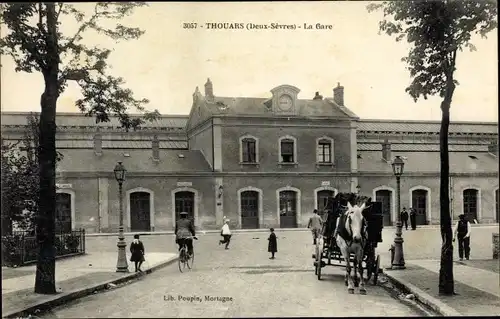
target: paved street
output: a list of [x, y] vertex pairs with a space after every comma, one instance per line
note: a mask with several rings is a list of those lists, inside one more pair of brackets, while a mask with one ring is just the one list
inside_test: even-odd
[[[312, 250], [310, 234], [306, 232], [278, 232], [278, 252], [276, 260], [269, 260], [267, 250], [267, 233], [241, 233], [235, 235], [230, 250], [224, 250], [222, 246], [217, 246], [218, 234], [200, 235], [195, 247], [196, 252], [194, 270], [181, 274], [175, 264], [143, 278], [139, 281], [125, 287], [99, 294], [86, 297], [56, 309], [43, 318], [66, 317], [206, 317], [277, 316], [419, 316], [420, 314], [392, 297], [381, 287], [367, 286], [367, 295], [349, 295], [343, 281], [343, 268], [325, 267], [323, 280], [318, 281], [314, 275], [311, 256]], [[143, 236], [147, 252], [161, 249], [173, 251], [172, 236]], [[103, 249], [114, 249], [115, 238], [101, 238], [90, 239], [87, 249], [95, 249], [94, 244]], [[218, 300], [206, 301], [204, 296], [217, 297], [226, 297]], [[191, 302], [189, 298], [201, 298]], [[179, 301], [179, 296], [187, 299]], [[171, 297], [172, 301], [164, 300]]]

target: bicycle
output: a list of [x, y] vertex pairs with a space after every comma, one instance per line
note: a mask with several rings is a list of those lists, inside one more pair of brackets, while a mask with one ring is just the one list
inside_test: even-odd
[[185, 268], [191, 269], [194, 262], [194, 250], [191, 255], [191, 256], [188, 255], [186, 241], [188, 239], [193, 239], [197, 240], [197, 237], [189, 237], [181, 239], [178, 240], [182, 240], [182, 244], [181, 248], [179, 252], [178, 264], [180, 272], [182, 273]]

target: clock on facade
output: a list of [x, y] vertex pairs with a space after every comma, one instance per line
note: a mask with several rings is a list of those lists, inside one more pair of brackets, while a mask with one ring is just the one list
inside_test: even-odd
[[278, 103], [278, 106], [280, 110], [284, 111], [288, 111], [292, 108], [293, 104], [293, 102], [292, 98], [288, 95], [285, 94], [285, 95], [280, 96]]

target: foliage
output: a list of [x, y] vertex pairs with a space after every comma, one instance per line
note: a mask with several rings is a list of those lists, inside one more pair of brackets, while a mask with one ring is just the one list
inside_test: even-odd
[[453, 266], [453, 252], [450, 207], [449, 190], [449, 168], [448, 137], [450, 118], [450, 109], [454, 92], [458, 83], [454, 77], [456, 69], [457, 53], [466, 48], [476, 50], [471, 41], [473, 34], [478, 34], [483, 37], [497, 27], [497, 1], [486, 0], [482, 1], [446, 0], [444, 1], [386, 1], [368, 5], [368, 11], [382, 10], [384, 14], [384, 20], [380, 21], [379, 30], [387, 34], [396, 36], [396, 42], [406, 38], [411, 47], [408, 56], [401, 59], [406, 63], [412, 80], [406, 91], [416, 102], [421, 96], [425, 99], [431, 95], [438, 95], [443, 99], [441, 103], [442, 117], [440, 132], [440, 218], [442, 243], [441, 252], [441, 261], [439, 275], [439, 294], [454, 295]]
[[[131, 14], [135, 8], [146, 6], [144, 2], [96, 2], [92, 11], [87, 9], [84, 4], [56, 3], [56, 16], [50, 17], [49, 3], [8, 3], [3, 5], [0, 21], [8, 31], [0, 40], [0, 54], [12, 57], [16, 65], [16, 70], [31, 73], [37, 71], [47, 76], [51, 63], [61, 64], [57, 79], [57, 87], [59, 95], [65, 90], [69, 81], [76, 81], [81, 88], [83, 97], [75, 103], [87, 116], [95, 116], [96, 123], [110, 121], [110, 115], [116, 115], [119, 119], [120, 123], [125, 129], [136, 128], [148, 120], [154, 120], [159, 115], [159, 111], [147, 112], [143, 105], [148, 103], [148, 99], [135, 99], [131, 90], [121, 87], [126, 82], [121, 78], [107, 74], [109, 67], [107, 60], [113, 50], [89, 45], [83, 42], [85, 34], [97, 33], [106, 36], [115, 41], [137, 39], [145, 32], [137, 28], [127, 27], [119, 23], [109, 28], [110, 21], [123, 19]], [[71, 19], [79, 25], [75, 34], [65, 34], [62, 30], [65, 24], [70, 24]], [[127, 114], [129, 107], [135, 108], [138, 112], [143, 113], [143, 117], [132, 117]], [[50, 18], [55, 19], [56, 30], [55, 39], [51, 39]], [[52, 52], [50, 46], [57, 40], [56, 52]]]

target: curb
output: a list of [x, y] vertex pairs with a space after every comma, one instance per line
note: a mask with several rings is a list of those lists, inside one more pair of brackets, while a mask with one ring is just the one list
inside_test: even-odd
[[410, 283], [403, 279], [396, 278], [390, 274], [391, 270], [384, 270], [383, 274], [384, 274], [391, 283], [398, 288], [414, 295], [416, 300], [422, 304], [428, 307], [441, 316], [464, 316], [456, 310], [437, 299], [433, 297], [419, 288]]
[[49, 299], [41, 302], [36, 302], [20, 310], [11, 311], [2, 314], [2, 318], [26, 318], [35, 313], [42, 313], [53, 308], [83, 297], [94, 294], [96, 292], [106, 290], [109, 284], [118, 284], [140, 278], [157, 270], [176, 262], [179, 256], [175, 256], [164, 262], [158, 264], [146, 270], [142, 273], [132, 273], [116, 279], [109, 280], [83, 288], [78, 288], [74, 290], [56, 295]]
[[[123, 234], [126, 236], [132, 236], [136, 234], [141, 236], [168, 235], [174, 235], [174, 231], [156, 231], [152, 232], [127, 232]], [[259, 229], [241, 229], [231, 230], [232, 233], [244, 233], [265, 232], [269, 232], [269, 228], [263, 228]], [[298, 232], [311, 231], [307, 228], [285, 228], [281, 229], [275, 229], [276, 232]], [[118, 233], [94, 233], [90, 234], [85, 235], [87, 238], [92, 237], [101, 237], [118, 236]], [[196, 232], [203, 234], [220, 233], [220, 230], [198, 230], [197, 228]]]

